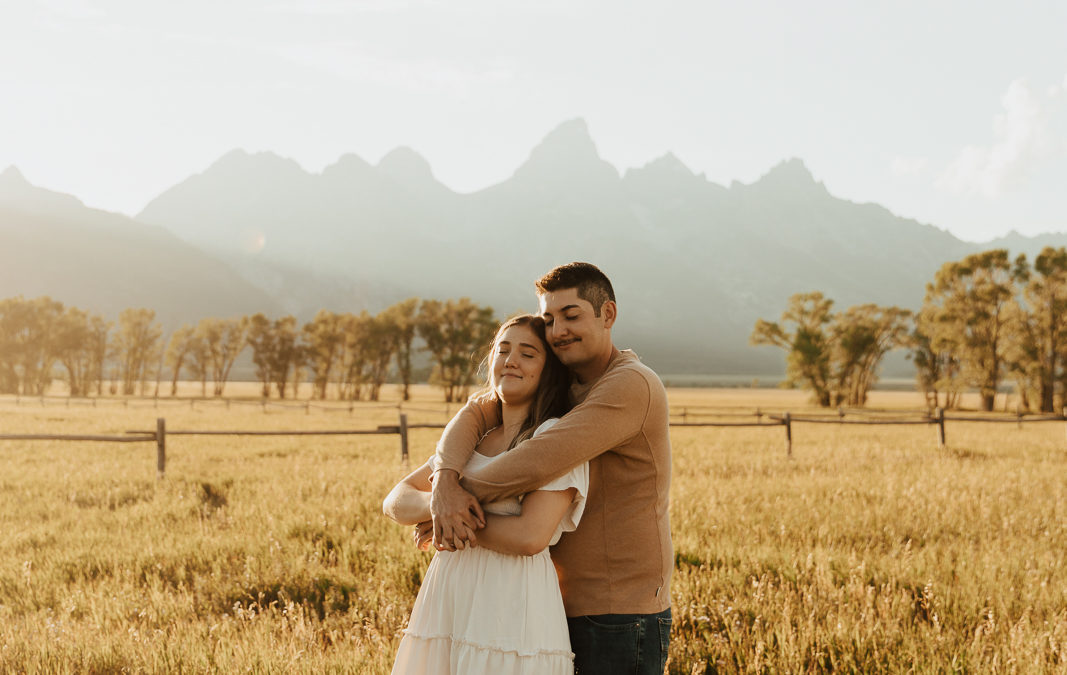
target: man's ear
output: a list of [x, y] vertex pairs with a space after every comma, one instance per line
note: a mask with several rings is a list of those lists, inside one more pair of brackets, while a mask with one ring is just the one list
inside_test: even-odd
[[610, 329], [613, 325], [617, 317], [617, 306], [614, 301], [608, 300], [602, 306], [601, 311], [601, 315], [605, 323], [605, 328]]

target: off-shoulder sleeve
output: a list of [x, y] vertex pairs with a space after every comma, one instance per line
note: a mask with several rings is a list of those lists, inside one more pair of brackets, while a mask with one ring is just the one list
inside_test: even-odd
[[[569, 509], [562, 519], [550, 541], [550, 545], [557, 543], [562, 534], [576, 529], [583, 513], [588, 495], [589, 473], [589, 462], [584, 462], [564, 474], [537, 489], [548, 491], [562, 491], [572, 488], [576, 488], [576, 493]], [[534, 436], [549, 428], [559, 421], [556, 417], [545, 421], [535, 432]]]
[[576, 529], [584, 511], [588, 494], [589, 472], [588, 462], [584, 462], [564, 475], [539, 488], [540, 490], [561, 491], [576, 487], [576, 493], [568, 510], [557, 527], [549, 545], [554, 545], [564, 532], [570, 532]]

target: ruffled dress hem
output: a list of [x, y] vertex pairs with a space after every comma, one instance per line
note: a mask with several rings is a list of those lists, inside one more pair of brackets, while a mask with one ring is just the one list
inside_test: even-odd
[[406, 629], [403, 632], [406, 637], [418, 640], [430, 641], [435, 640], [448, 640], [453, 645], [461, 645], [481, 650], [503, 654], [514, 654], [521, 658], [543, 656], [558, 656], [573, 660], [574, 654], [569, 650], [544, 648], [538, 649], [520, 649], [516, 647], [503, 646], [487, 644], [455, 636], [448, 633], [429, 635], [419, 633]]

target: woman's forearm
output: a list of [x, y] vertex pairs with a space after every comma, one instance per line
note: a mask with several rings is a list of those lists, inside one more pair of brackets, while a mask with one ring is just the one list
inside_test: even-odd
[[513, 555], [535, 555], [547, 547], [558, 525], [570, 507], [576, 492], [574, 488], [561, 491], [536, 491], [527, 495], [523, 502], [521, 515], [516, 516], [486, 515], [486, 526], [477, 533], [478, 545], [502, 553]]
[[521, 516], [496, 515], [486, 513], [486, 526], [477, 532], [477, 541], [479, 546], [501, 553], [511, 555], [533, 555], [543, 549], [547, 543], [539, 547], [530, 535], [530, 529], [522, 526]]

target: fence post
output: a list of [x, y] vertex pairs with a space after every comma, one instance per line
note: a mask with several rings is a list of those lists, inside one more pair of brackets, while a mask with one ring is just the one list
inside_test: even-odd
[[787, 455], [790, 459], [792, 456], [792, 445], [791, 422], [791, 415], [789, 412], [785, 412], [783, 420], [785, 425], [787, 445]]
[[945, 425], [944, 409], [939, 407], [936, 410], [936, 420], [938, 427], [938, 448], [943, 450], [946, 446]]
[[1023, 426], [1022, 422], [1023, 416], [1021, 405], [1017, 403], [1016, 407], [1017, 425], [1017, 429], [1021, 430]]
[[399, 415], [399, 431], [401, 443], [401, 460], [407, 462], [409, 457], [408, 434], [408, 422], [406, 413], [401, 412]]
[[157, 479], [163, 479], [165, 472], [165, 418], [157, 418], [157, 429], [156, 433], [157, 449]]

